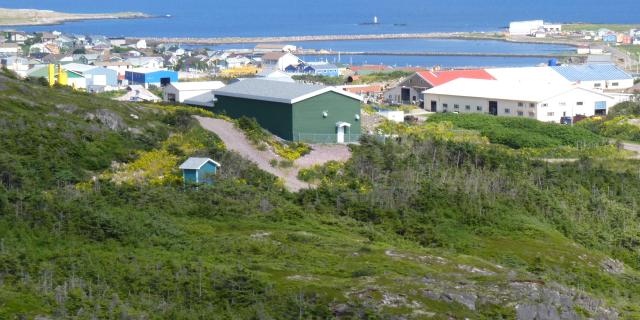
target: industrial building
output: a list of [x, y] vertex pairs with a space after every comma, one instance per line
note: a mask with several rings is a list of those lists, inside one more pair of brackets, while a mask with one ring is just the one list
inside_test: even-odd
[[396, 86], [388, 90], [384, 93], [384, 97], [389, 103], [406, 104], [418, 104], [424, 108], [423, 102], [424, 102], [423, 92], [428, 89], [441, 85], [453, 80], [460, 78], [485, 79], [490, 80], [494, 78], [483, 69], [475, 70], [458, 70], [436, 71], [423, 71], [417, 72], [404, 80]]
[[345, 143], [354, 142], [359, 139], [361, 129], [360, 122], [360, 104], [362, 100], [359, 96], [334, 87], [330, 87], [259, 79], [246, 79], [227, 86], [216, 91], [215, 95], [217, 100], [213, 112], [222, 113], [234, 118], [246, 117], [255, 118], [261, 126], [283, 139], [293, 141], [302, 141], [314, 143]]
[[163, 99], [165, 102], [180, 103], [197, 106], [206, 107], [213, 107], [215, 102], [214, 91], [225, 86], [224, 82], [218, 81], [203, 81], [201, 82], [188, 82], [170, 83], [163, 88]]
[[178, 72], [162, 69], [155, 69], [138, 68], [125, 71], [125, 80], [130, 84], [137, 85], [141, 85], [147, 88], [151, 85], [157, 86], [159, 87], [178, 82]]
[[561, 122], [564, 118], [579, 115], [587, 116], [602, 115], [606, 114], [608, 109], [618, 101], [612, 96], [599, 91], [587, 89], [574, 84], [528, 83], [522, 83], [497, 80], [466, 79], [462, 78], [425, 91], [425, 98], [429, 103], [431, 108], [437, 112], [478, 113], [485, 113], [500, 116], [526, 117], [547, 122]]

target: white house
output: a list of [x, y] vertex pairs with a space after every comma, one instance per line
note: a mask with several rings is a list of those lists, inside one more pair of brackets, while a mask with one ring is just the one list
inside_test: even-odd
[[137, 68], [156, 69], [160, 69], [164, 67], [164, 59], [161, 57], [131, 57], [126, 59], [126, 62], [130, 64], [134, 67]]
[[573, 85], [526, 84], [492, 80], [470, 79], [460, 78], [425, 91], [425, 99], [437, 106], [436, 112], [485, 113], [500, 116], [525, 117], [547, 122], [560, 122], [562, 117], [573, 117], [577, 115], [591, 116], [606, 114], [607, 110], [617, 102], [615, 98], [607, 94]]
[[263, 67], [268, 68], [277, 69], [283, 72], [287, 66], [294, 65], [298, 65], [300, 61], [298, 57], [288, 52], [271, 52], [265, 53], [262, 57], [262, 61]]
[[166, 102], [181, 103], [198, 106], [207, 107], [213, 107], [215, 100], [214, 92], [219, 89], [225, 86], [225, 84], [219, 81], [204, 81], [202, 82], [184, 82], [172, 83], [164, 87], [163, 92], [163, 100]]
[[14, 56], [12, 57], [3, 58], [1, 61], [3, 67], [14, 72], [21, 77], [26, 77], [27, 73], [30, 68], [28, 59], [21, 57]]
[[543, 28], [544, 24], [544, 20], [530, 20], [528, 21], [514, 21], [510, 23], [509, 28], [509, 34], [517, 36], [525, 36], [530, 35], [537, 31], [538, 29]]
[[0, 54], [11, 55], [17, 55], [20, 50], [20, 47], [15, 43], [0, 43]]

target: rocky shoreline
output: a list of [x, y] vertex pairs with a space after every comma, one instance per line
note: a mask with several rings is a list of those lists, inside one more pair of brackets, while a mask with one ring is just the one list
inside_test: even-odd
[[66, 13], [47, 10], [23, 9], [14, 9], [0, 8], [0, 26], [22, 26], [45, 25], [54, 25], [72, 21], [93, 20], [126, 19], [155, 18], [153, 16], [140, 12], [97, 13], [84, 14], [78, 13]]

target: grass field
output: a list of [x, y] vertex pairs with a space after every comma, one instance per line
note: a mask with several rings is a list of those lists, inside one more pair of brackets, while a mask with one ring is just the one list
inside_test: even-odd
[[629, 31], [631, 29], [635, 29], [640, 28], [640, 24], [566, 24], [562, 26], [564, 31], [583, 31], [581, 30], [589, 31], [596, 31], [602, 28], [608, 29], [619, 32], [625, 31]]

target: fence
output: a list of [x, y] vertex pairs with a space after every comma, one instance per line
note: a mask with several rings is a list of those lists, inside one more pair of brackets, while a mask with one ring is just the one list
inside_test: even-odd
[[[303, 133], [297, 133], [293, 140], [307, 143], [320, 144], [333, 144], [338, 143], [338, 139], [337, 134], [325, 134]], [[362, 134], [354, 134], [344, 133], [344, 143], [358, 143]]]

